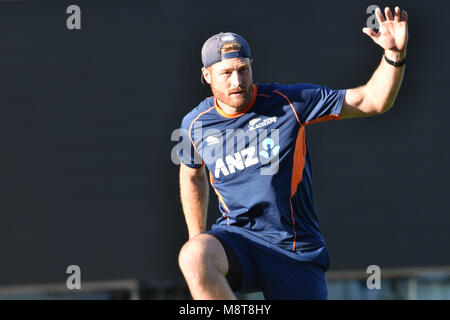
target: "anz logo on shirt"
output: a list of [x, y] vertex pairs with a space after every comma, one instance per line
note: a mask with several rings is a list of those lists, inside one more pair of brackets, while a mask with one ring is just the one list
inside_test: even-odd
[[[256, 146], [251, 146], [233, 154], [226, 155], [224, 159], [220, 158], [216, 160], [214, 174], [215, 178], [219, 178], [221, 174], [227, 176], [236, 172], [263, 162], [265, 164], [276, 160], [276, 164], [278, 165], [278, 157], [280, 149], [280, 145], [275, 145], [273, 138], [265, 138], [260, 145], [263, 148], [260, 148], [259, 157], [256, 151]], [[272, 171], [274, 175], [278, 171], [278, 167], [277, 167], [276, 171]], [[261, 156], [264, 159], [260, 159]]]
[[197, 145], [202, 159], [208, 166], [213, 165], [212, 169], [215, 177], [216, 178], [229, 176], [250, 167], [261, 164], [261, 175], [275, 175], [278, 171], [278, 163], [280, 150], [279, 139], [279, 129], [276, 128], [272, 129], [268, 126], [277, 122], [277, 117], [265, 118], [261, 117], [252, 118], [245, 126], [249, 128], [246, 131], [240, 128], [234, 129], [226, 129], [224, 132], [214, 128], [202, 132], [202, 127], [200, 123], [194, 132], [199, 133], [202, 137], [201, 142]]
[[265, 138], [267, 139], [263, 140], [262, 145], [264, 150], [262, 150], [260, 151], [260, 155], [267, 159], [268, 159], [272, 156], [277, 156], [280, 150], [280, 146], [278, 145], [275, 146], [274, 141], [270, 138]]
[[[270, 130], [270, 137], [268, 137], [268, 129], [258, 129], [277, 121], [275, 116], [261, 121], [261, 117], [249, 121], [249, 132], [243, 133], [242, 129], [238, 134], [237, 130], [231, 135], [227, 135], [225, 142], [231, 144], [229, 147], [235, 148], [235, 137], [240, 136], [237, 140], [241, 142], [241, 150], [237, 152], [224, 152], [228, 155], [224, 157], [219, 156], [215, 159], [214, 174], [215, 178], [219, 178], [221, 175], [226, 176], [256, 165], [260, 163], [264, 165], [276, 163], [275, 167], [271, 166], [262, 170], [261, 175], [272, 175], [278, 173], [278, 156], [280, 152], [280, 147], [278, 143], [279, 134], [278, 129], [274, 129]], [[218, 143], [220, 139], [208, 137], [204, 140], [210, 145]], [[243, 148], [242, 143], [247, 137], [250, 142], [250, 146]], [[257, 151], [257, 142], [259, 145], [259, 154]]]

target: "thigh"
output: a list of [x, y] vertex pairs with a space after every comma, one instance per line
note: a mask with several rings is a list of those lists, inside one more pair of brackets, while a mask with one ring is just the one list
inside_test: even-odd
[[249, 240], [237, 233], [227, 231], [225, 230], [215, 229], [205, 232], [208, 234], [213, 236], [219, 240], [225, 251], [227, 257], [229, 269], [226, 277], [231, 287], [234, 292], [244, 293], [263, 290], [258, 281], [256, 265], [252, 255], [252, 247]]
[[319, 266], [309, 263], [298, 261], [282, 254], [277, 252], [273, 252], [269, 253], [264, 249], [264, 255], [260, 260], [264, 262], [259, 266], [259, 277], [262, 287], [263, 294], [266, 299], [299, 300], [323, 300], [327, 299], [327, 289], [325, 271]]

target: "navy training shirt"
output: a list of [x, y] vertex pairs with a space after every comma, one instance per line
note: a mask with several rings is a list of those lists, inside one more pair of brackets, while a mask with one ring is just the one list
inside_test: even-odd
[[205, 165], [209, 172], [210, 182], [218, 197], [221, 216], [211, 228], [220, 228], [237, 233], [298, 260], [318, 264], [327, 270], [329, 266], [329, 259], [324, 240], [320, 231], [312, 191], [310, 161], [305, 140], [305, 127], [313, 123], [330, 120], [339, 120], [346, 90], [333, 90], [323, 86], [304, 84], [281, 85], [272, 83], [270, 84], [253, 84], [253, 94], [251, 102], [239, 113], [231, 115], [225, 113], [218, 105], [214, 97], [207, 98], [183, 118], [181, 128], [183, 132], [179, 140], [183, 142], [183, 147], [178, 154], [182, 163], [192, 168], [200, 168]]

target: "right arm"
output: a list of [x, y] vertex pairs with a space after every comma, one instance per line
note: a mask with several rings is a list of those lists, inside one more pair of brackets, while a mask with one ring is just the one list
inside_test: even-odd
[[204, 232], [206, 228], [206, 222], [209, 193], [209, 189], [206, 171], [204, 167], [197, 169], [191, 168], [181, 163], [179, 176], [180, 180], [180, 197], [190, 239], [202, 232]]

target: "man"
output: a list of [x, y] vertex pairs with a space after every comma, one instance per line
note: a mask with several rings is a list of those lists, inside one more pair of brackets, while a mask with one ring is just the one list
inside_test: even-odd
[[[183, 119], [182, 126], [186, 133], [183, 139], [189, 142], [189, 149], [180, 152], [180, 195], [190, 238], [180, 251], [179, 264], [194, 299], [236, 299], [234, 292], [262, 291], [266, 299], [327, 299], [325, 273], [329, 265], [325, 243], [319, 229], [312, 195], [310, 162], [305, 142], [305, 126], [321, 121], [369, 116], [384, 113], [392, 107], [402, 81], [405, 65], [407, 38], [407, 13], [396, 6], [393, 14], [389, 8], [385, 8], [385, 18], [379, 9], [375, 13], [381, 25], [378, 34], [368, 27], [362, 30], [385, 50], [380, 64], [366, 85], [357, 88], [344, 90], [332, 90], [327, 87], [303, 84], [287, 85], [253, 83], [250, 50], [246, 40], [233, 33], [220, 33], [207, 40], [202, 49], [202, 80], [210, 85], [214, 97], [206, 99]], [[205, 164], [209, 171], [209, 180], [219, 199], [219, 207], [222, 214], [210, 231], [205, 231], [209, 187]], [[229, 132], [245, 132], [243, 138]]]

